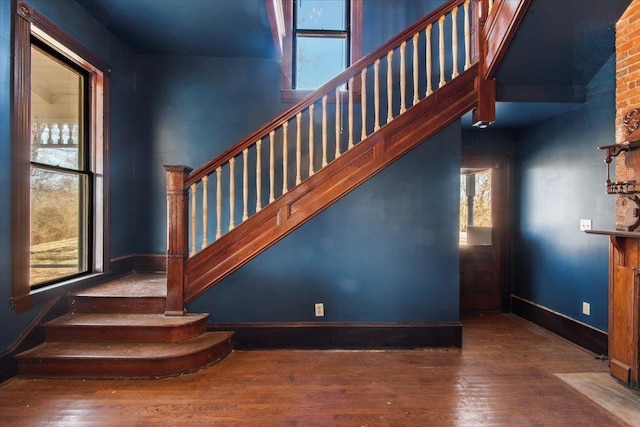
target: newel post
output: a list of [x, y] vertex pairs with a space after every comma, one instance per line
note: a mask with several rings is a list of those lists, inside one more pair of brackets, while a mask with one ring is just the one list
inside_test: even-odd
[[192, 169], [184, 166], [163, 165], [166, 172], [167, 204], [167, 294], [165, 315], [184, 315], [184, 268], [188, 253], [188, 190], [184, 187], [187, 178]]

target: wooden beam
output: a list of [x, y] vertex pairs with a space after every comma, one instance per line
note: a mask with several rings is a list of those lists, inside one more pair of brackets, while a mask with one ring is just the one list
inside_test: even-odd
[[495, 108], [496, 102], [496, 88], [495, 79], [489, 80], [484, 80], [480, 74], [476, 81], [478, 97], [478, 106], [473, 110], [472, 117], [472, 123], [474, 127], [482, 128], [486, 128], [496, 120], [496, 112]]

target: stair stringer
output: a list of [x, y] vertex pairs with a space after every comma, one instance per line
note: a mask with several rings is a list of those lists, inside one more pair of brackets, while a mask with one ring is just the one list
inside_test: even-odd
[[335, 202], [418, 145], [475, 107], [478, 101], [479, 68], [476, 64], [384, 126], [337, 159], [280, 197], [201, 252], [191, 257], [186, 261], [184, 273], [184, 302], [190, 302]]

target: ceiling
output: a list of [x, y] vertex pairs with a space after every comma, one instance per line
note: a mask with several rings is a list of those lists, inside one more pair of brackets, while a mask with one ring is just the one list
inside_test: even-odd
[[[564, 112], [584, 102], [586, 85], [614, 52], [614, 25], [631, 0], [532, 0], [531, 5], [508, 50], [497, 74], [497, 121], [495, 126], [504, 128], [526, 126]], [[276, 57], [264, 0], [76, 0], [88, 11], [137, 54], [155, 55], [272, 58]], [[471, 123], [467, 116], [462, 124]]]
[[276, 56], [268, 18], [265, 1], [261, 0], [78, 0], [76, 1], [137, 54], [160, 55], [271, 58]]
[[[580, 105], [585, 99], [587, 85], [615, 51], [615, 24], [632, 0], [533, 0], [496, 74], [497, 89], [496, 122], [492, 127], [503, 128], [517, 128], [531, 125], [566, 112]], [[463, 127], [471, 126], [471, 116], [463, 117]]]

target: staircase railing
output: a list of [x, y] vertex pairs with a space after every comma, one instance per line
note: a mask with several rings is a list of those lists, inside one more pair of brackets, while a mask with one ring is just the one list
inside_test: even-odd
[[357, 62], [289, 109], [195, 171], [185, 166], [166, 166], [168, 207], [167, 314], [182, 314], [184, 305], [185, 262], [275, 201], [387, 125], [476, 63], [478, 58], [478, 8], [480, 3], [476, 0], [452, 0], [420, 20]]

